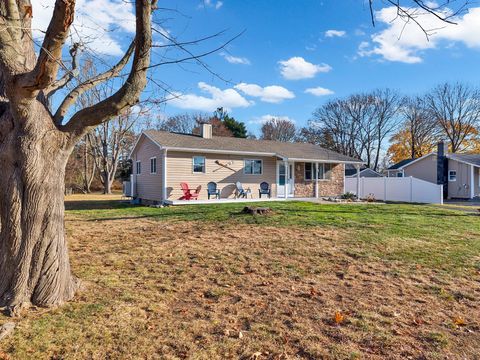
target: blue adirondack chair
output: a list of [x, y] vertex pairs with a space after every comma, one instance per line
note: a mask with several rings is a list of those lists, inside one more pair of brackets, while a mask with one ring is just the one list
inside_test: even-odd
[[267, 182], [263, 182], [260, 184], [259, 193], [259, 198], [263, 197], [261, 196], [263, 195], [267, 195], [269, 199], [271, 196], [271, 190], [269, 185]]
[[208, 198], [209, 200], [211, 196], [213, 196], [217, 199], [220, 199], [220, 189], [217, 188], [217, 184], [214, 182], [209, 182], [207, 185], [207, 190]]
[[237, 194], [237, 198], [247, 198], [248, 194], [251, 194], [251, 190], [249, 189], [245, 190], [242, 185], [241, 182], [237, 182], [236, 184]]

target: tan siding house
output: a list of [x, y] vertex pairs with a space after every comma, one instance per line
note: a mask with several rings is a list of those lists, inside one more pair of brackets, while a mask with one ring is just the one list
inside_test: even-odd
[[248, 190], [250, 199], [259, 198], [260, 183], [268, 183], [273, 198], [336, 196], [344, 193], [344, 164], [352, 164], [360, 166], [362, 162], [311, 144], [291, 143], [220, 137], [213, 137], [209, 126], [205, 125], [200, 136], [170, 133], [159, 131], [148, 131], [141, 134], [132, 152], [133, 172], [131, 179], [132, 195], [139, 202], [176, 204], [185, 200], [184, 192], [181, 187], [181, 183], [186, 183], [191, 190], [200, 189], [198, 199], [202, 201], [208, 199], [207, 184], [214, 181], [220, 191], [220, 199], [235, 199], [238, 195], [236, 183], [240, 182], [243, 189]]

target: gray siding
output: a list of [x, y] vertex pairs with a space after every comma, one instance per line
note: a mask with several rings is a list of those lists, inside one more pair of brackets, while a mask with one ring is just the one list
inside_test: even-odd
[[470, 192], [471, 194], [470, 186], [472, 185], [470, 180], [471, 176], [471, 166], [451, 159], [449, 159], [448, 164], [449, 170], [454, 170], [457, 172], [456, 181], [448, 181], [448, 190], [449, 198], [470, 198]]
[[423, 158], [409, 165], [404, 168], [405, 177], [411, 176], [419, 179], [433, 183], [437, 183], [437, 155], [431, 155]]
[[[163, 188], [162, 183], [162, 153], [158, 146], [144, 135], [143, 134], [138, 144], [135, 151], [132, 155], [133, 165], [133, 172], [134, 182], [136, 187], [135, 191], [138, 198], [153, 201], [162, 201], [162, 192]], [[151, 174], [150, 169], [150, 159], [155, 156], [157, 160], [157, 170], [156, 174]], [[136, 162], [141, 160], [141, 175], [136, 175]]]

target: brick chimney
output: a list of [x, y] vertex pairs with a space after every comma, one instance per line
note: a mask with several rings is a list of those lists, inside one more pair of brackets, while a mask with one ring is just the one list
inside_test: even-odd
[[201, 134], [202, 138], [209, 139], [211, 139], [213, 136], [213, 132], [212, 125], [210, 124], [202, 124], [201, 129]]
[[448, 160], [446, 156], [448, 152], [448, 144], [446, 141], [442, 141], [437, 144], [437, 184], [443, 185], [444, 195], [445, 199], [448, 195]]

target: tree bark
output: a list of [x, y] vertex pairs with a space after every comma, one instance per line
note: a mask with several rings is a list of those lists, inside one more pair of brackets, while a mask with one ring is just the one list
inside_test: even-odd
[[71, 273], [64, 227], [64, 177], [67, 160], [72, 149], [66, 146], [66, 136], [54, 127], [52, 119], [44, 103], [35, 99], [23, 100], [15, 108], [19, 109], [13, 115], [8, 107], [0, 121], [0, 166], [2, 173], [0, 182], [0, 306], [5, 306], [11, 315], [17, 315], [21, 309], [30, 305], [46, 306], [59, 305], [71, 299], [78, 285]]

